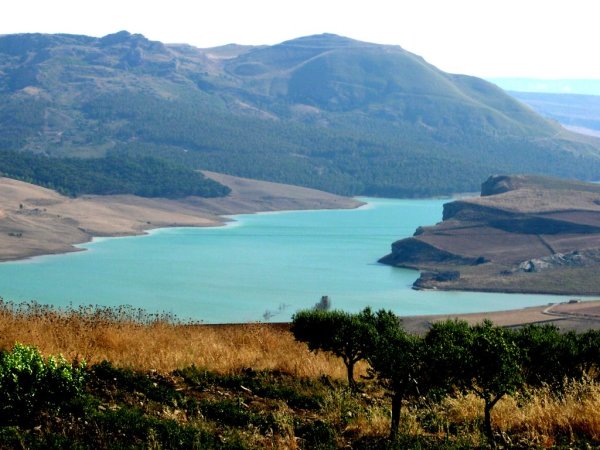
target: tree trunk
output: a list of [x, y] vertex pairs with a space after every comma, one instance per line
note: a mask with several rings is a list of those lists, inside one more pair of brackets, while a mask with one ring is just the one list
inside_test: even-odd
[[392, 396], [392, 414], [391, 421], [390, 440], [395, 441], [398, 435], [400, 419], [401, 408], [402, 402], [402, 396], [399, 392], [395, 392]]
[[351, 361], [348, 362], [344, 361], [345, 364], [347, 369], [347, 373], [348, 383], [351, 390], [356, 391], [357, 389], [356, 383], [354, 379], [354, 363]]
[[491, 447], [494, 448], [495, 444], [491, 420], [491, 411], [497, 402], [501, 399], [504, 394], [502, 393], [493, 398], [489, 396], [484, 397], [485, 402], [484, 417], [484, 426], [485, 434]]
[[493, 406], [489, 397], [485, 397], [484, 420], [484, 428], [485, 434], [489, 442], [492, 447], [494, 446], [494, 440], [492, 427], [491, 422], [491, 410]]

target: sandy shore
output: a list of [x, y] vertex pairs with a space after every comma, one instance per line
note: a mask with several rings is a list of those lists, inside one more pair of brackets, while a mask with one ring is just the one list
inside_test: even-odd
[[6, 178], [0, 178], [0, 261], [21, 259], [39, 255], [76, 251], [81, 250], [73, 245], [86, 242], [97, 236], [118, 236], [142, 234], [149, 229], [178, 226], [220, 226], [228, 220], [222, 215], [289, 210], [356, 208], [362, 204], [358, 201], [311, 189], [234, 177], [205, 171], [206, 175], [230, 187], [232, 191], [227, 197], [210, 199], [191, 197], [178, 200], [141, 198], [133, 195], [65, 197], [51, 190], [30, 184]]

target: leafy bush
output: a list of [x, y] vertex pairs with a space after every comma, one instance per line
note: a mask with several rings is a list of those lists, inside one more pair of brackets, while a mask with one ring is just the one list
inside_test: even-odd
[[50, 356], [45, 360], [36, 348], [16, 343], [11, 352], [0, 353], [0, 423], [13, 423], [19, 420], [31, 420], [44, 409], [51, 407], [58, 408], [81, 394], [85, 381], [84, 363], [69, 363], [62, 356], [56, 357]]
[[577, 355], [579, 351], [577, 344], [577, 336], [571, 333], [564, 334], [554, 325], [546, 324], [544, 325], [528, 325], [515, 332], [514, 337], [516, 343], [522, 351], [522, 367], [525, 380], [530, 387], [537, 387], [549, 384], [557, 389], [561, 386], [565, 377], [571, 378], [583, 376], [577, 365]]

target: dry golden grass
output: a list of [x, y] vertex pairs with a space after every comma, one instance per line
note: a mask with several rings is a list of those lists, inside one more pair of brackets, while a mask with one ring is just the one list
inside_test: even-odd
[[[526, 443], [533, 446], [549, 447], [555, 445], [556, 436], [566, 436], [571, 438], [584, 437], [595, 442], [600, 442], [600, 384], [585, 379], [580, 381], [569, 381], [561, 395], [554, 394], [547, 387], [534, 390], [529, 395], [521, 397], [506, 396], [497, 404], [492, 412], [492, 420], [494, 428], [515, 443]], [[462, 425], [464, 429], [475, 428], [477, 423], [481, 421], [483, 410], [483, 401], [473, 394], [448, 397], [440, 408], [441, 413], [449, 423]]]
[[[367, 436], [371, 437], [382, 436], [387, 436], [389, 433], [391, 421], [389, 411], [379, 407], [371, 407], [364, 413], [359, 415], [350, 422], [347, 426], [345, 432], [356, 437], [363, 437]], [[414, 416], [410, 416], [409, 423], [412, 428]]]
[[[258, 370], [265, 369], [280, 370], [297, 376], [316, 377], [324, 374], [337, 379], [345, 378], [345, 368], [339, 359], [323, 353], [316, 354], [309, 352], [305, 344], [297, 342], [285, 327], [261, 324], [227, 325], [217, 326], [194, 324], [181, 324], [171, 318], [163, 318], [128, 309], [80, 309], [61, 312], [35, 304], [16, 305], [0, 303], [0, 349], [10, 349], [16, 342], [36, 346], [44, 355], [61, 354], [68, 359], [85, 359], [90, 365], [107, 359], [117, 366], [166, 372], [192, 365], [224, 373], [248, 367]], [[362, 365], [357, 375], [366, 369]]]
[[[301, 377], [317, 377], [324, 375], [343, 380], [347, 374], [341, 360], [323, 353], [310, 353], [305, 344], [296, 342], [286, 326], [262, 324], [224, 325], [218, 326], [179, 323], [173, 318], [148, 315], [137, 310], [121, 309], [80, 309], [61, 312], [35, 304], [12, 305], [0, 301], [0, 350], [9, 349], [17, 342], [35, 346], [45, 355], [61, 354], [68, 359], [85, 359], [90, 365], [107, 359], [116, 366], [146, 371], [154, 370], [165, 373], [191, 365], [222, 373], [232, 373], [244, 368], [277, 370]], [[504, 397], [492, 411], [493, 426], [515, 445], [545, 447], [555, 445], [558, 439], [583, 437], [591, 442], [600, 443], [600, 384], [586, 380], [569, 383], [561, 396], [554, 395], [550, 389], [539, 389], [520, 397]], [[472, 394], [451, 396], [430, 410], [403, 408], [402, 432], [411, 435], [445, 435], [448, 431], [475, 445], [484, 444], [480, 432], [483, 410], [482, 400]], [[357, 437], [387, 435], [389, 427], [389, 405], [380, 389], [369, 385], [366, 395], [371, 399], [366, 402], [344, 390], [334, 389], [324, 401], [322, 417], [330, 423], [344, 423], [345, 434]], [[296, 448], [292, 423], [283, 423], [294, 415], [282, 410], [280, 428], [290, 432], [272, 437], [273, 443], [260, 442], [264, 448]], [[435, 418], [425, 429], [422, 421], [423, 413]], [[358, 366], [357, 377], [366, 373], [366, 365]]]

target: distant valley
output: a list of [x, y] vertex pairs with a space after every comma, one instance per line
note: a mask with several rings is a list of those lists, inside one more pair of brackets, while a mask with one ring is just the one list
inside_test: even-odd
[[567, 131], [522, 105], [493, 84], [474, 77], [444, 73], [401, 47], [367, 43], [329, 34], [303, 37], [272, 46], [231, 45], [207, 49], [159, 43], [125, 31], [98, 38], [85, 36], [29, 34], [0, 36], [0, 174], [49, 187], [68, 195], [129, 193], [149, 197], [224, 196], [227, 188], [201, 176], [199, 169], [320, 189], [337, 194], [400, 197], [419, 197], [477, 190], [480, 181], [495, 173], [525, 172], [591, 180], [600, 178], [600, 140]]
[[507, 91], [510, 95], [529, 106], [538, 113], [547, 118], [558, 122], [568, 129], [580, 133], [600, 138], [600, 80], [586, 79], [565, 79], [551, 80], [520, 78], [491, 78], [490, 81]]
[[506, 78], [488, 78], [489, 81], [497, 85], [506, 91], [513, 92], [541, 93], [560, 94], [572, 94], [594, 96], [600, 96], [600, 79], [547, 79], [504, 77]]
[[570, 130], [593, 136], [600, 137], [600, 96], [596, 95], [568, 94], [545, 93], [517, 92], [511, 91], [511, 95], [530, 106], [541, 115], [557, 121]]

